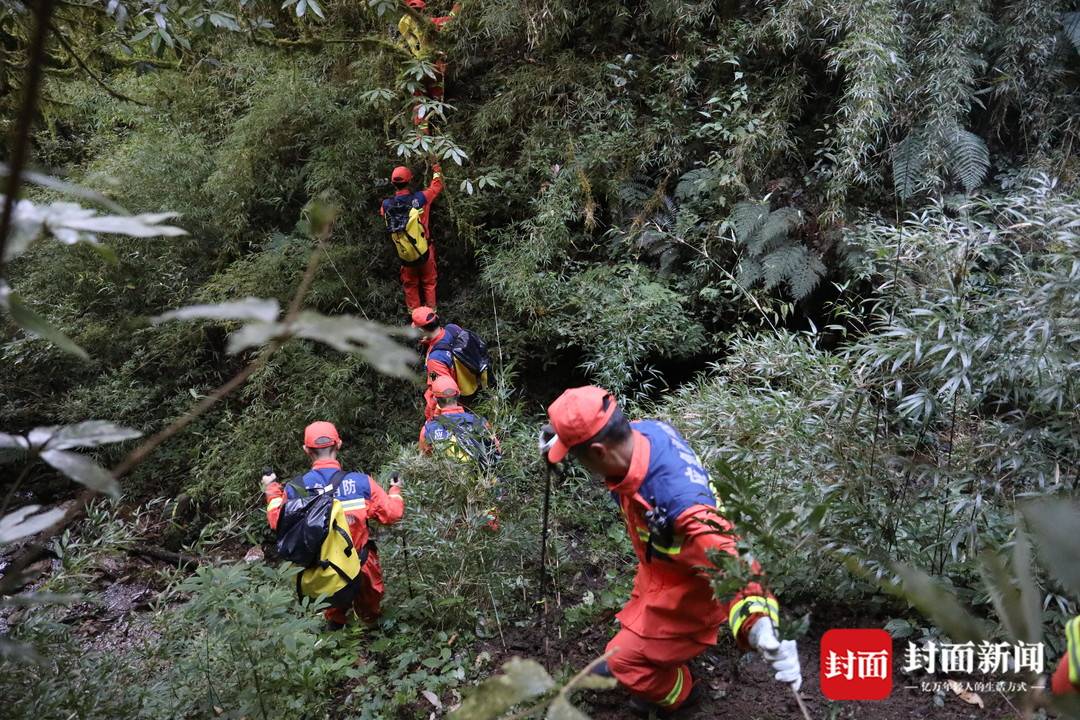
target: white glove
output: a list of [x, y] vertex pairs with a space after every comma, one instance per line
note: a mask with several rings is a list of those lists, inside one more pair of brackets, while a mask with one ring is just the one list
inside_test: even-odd
[[264, 489], [272, 482], [276, 481], [277, 479], [276, 473], [271, 471], [269, 474], [264, 474], [261, 479], [262, 485]]
[[553, 427], [549, 424], [545, 424], [540, 431], [538, 441], [538, 449], [542, 458], [547, 462], [548, 453], [558, 438]]
[[802, 681], [800, 662], [795, 641], [791, 640], [778, 641], [772, 620], [767, 617], [762, 617], [754, 623], [749, 632], [749, 642], [752, 648], [758, 651], [775, 672], [775, 680], [789, 684], [795, 692], [800, 689]]

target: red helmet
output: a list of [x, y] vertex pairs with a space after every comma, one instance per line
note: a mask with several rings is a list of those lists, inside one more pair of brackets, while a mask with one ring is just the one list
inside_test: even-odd
[[412, 324], [414, 328], [421, 328], [438, 320], [438, 316], [432, 308], [425, 306], [421, 306], [413, 310], [411, 314]]
[[426, 8], [426, 4], [425, 0], [407, 0], [406, 3], [409, 7], [421, 11]]
[[391, 182], [395, 184], [406, 184], [412, 181], [413, 176], [409, 168], [402, 166], [398, 166], [392, 171], [391, 178]]
[[340, 437], [336, 428], [332, 423], [325, 421], [317, 421], [310, 424], [305, 428], [304, 439], [304, 445], [309, 448], [322, 448], [334, 446], [340, 446], [341, 442]]
[[434, 397], [439, 398], [448, 398], [460, 396], [460, 391], [455, 381], [451, 377], [445, 376], [438, 376], [431, 384], [431, 390]]

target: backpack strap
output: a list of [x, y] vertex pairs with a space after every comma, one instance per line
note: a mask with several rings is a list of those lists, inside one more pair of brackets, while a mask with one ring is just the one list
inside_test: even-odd
[[332, 529], [344, 538], [347, 544], [344, 554], [348, 557], [351, 555], [354, 548], [352, 538], [341, 526], [334, 522]]
[[[349, 473], [343, 470], [338, 470], [332, 477], [329, 486], [329, 490], [323, 492], [330, 492], [334, 497], [342, 481]], [[347, 548], [345, 552], [346, 556], [350, 555], [353, 548], [353, 542], [351, 536], [335, 522], [333, 523], [332, 530], [338, 532], [345, 540], [347, 544]]]
[[298, 497], [307, 497], [310, 493], [304, 484], [303, 479], [306, 474], [298, 475], [286, 483], [286, 488], [291, 487]]
[[329, 484], [323, 488], [322, 493], [326, 493], [328, 492], [335, 495], [343, 480], [349, 473], [343, 470], [337, 470], [331, 478]]

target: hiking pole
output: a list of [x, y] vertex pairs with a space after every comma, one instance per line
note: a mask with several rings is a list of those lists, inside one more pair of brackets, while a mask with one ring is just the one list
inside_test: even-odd
[[538, 603], [542, 610], [545, 599], [547, 542], [549, 526], [550, 503], [552, 486], [552, 477], [556, 470], [556, 466], [548, 460], [548, 453], [558, 438], [551, 425], [544, 425], [540, 431], [538, 442], [539, 451], [546, 467], [546, 474], [545, 491], [542, 515], [541, 550], [538, 590], [539, 594]]
[[800, 710], [805, 720], [812, 720], [807, 707], [799, 692], [789, 685], [789, 687], [796, 700]]
[[[411, 581], [411, 566], [407, 540], [407, 531], [402, 527], [400, 537], [401, 545], [405, 561], [406, 571], [407, 587], [410, 599], [414, 599], [413, 589]], [[398, 484], [400, 479], [400, 475], [397, 471], [391, 474], [391, 486]]]
[[554, 473], [554, 467], [548, 462], [546, 470], [546, 475], [545, 492], [542, 515], [541, 549], [539, 583], [539, 596], [538, 603], [542, 608], [545, 601], [546, 566], [547, 543], [549, 524], [549, 514], [552, 483], [552, 476]]

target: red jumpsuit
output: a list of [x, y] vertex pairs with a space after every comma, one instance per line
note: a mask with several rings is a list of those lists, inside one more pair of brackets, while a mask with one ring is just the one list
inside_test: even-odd
[[[416, 266], [401, 265], [400, 278], [402, 283], [407, 307], [410, 311], [423, 305], [434, 309], [436, 305], [436, 289], [437, 279], [435, 243], [430, 231], [431, 205], [444, 189], [440, 165], [436, 164], [433, 168], [432, 180], [429, 186], [415, 194], [422, 194], [424, 199], [421, 217], [421, 222], [429, 247], [428, 256], [425, 262]], [[409, 189], [395, 191], [395, 196], [409, 195], [415, 192]], [[385, 215], [385, 205], [380, 205], [380, 215]]]
[[447, 364], [431, 357], [431, 349], [446, 335], [446, 329], [441, 326], [436, 333], [429, 339], [422, 341], [425, 348], [425, 374], [427, 383], [424, 395], [425, 406], [424, 410], [425, 422], [433, 419], [437, 413], [437, 402], [432, 390], [432, 382], [436, 377], [445, 376], [453, 379], [456, 385], [458, 380], [456, 370], [452, 364], [448, 366]]
[[728, 621], [739, 644], [746, 648], [749, 629], [761, 617], [768, 616], [777, 622], [778, 608], [776, 600], [756, 583], [750, 583], [729, 601], [717, 601], [703, 568], [712, 565], [706, 553], [711, 548], [737, 557], [736, 537], [718, 533], [716, 526], [731, 530], [731, 525], [712, 506], [695, 505], [682, 512], [675, 521], [673, 542], [667, 547], [653, 546], [653, 558], [647, 559], [648, 524], [644, 514], [651, 507], [638, 491], [650, 471], [650, 439], [635, 429], [633, 433], [634, 447], [629, 471], [623, 478], [607, 478], [607, 485], [617, 498], [639, 563], [630, 600], [617, 616], [623, 627], [606, 646], [608, 651], [616, 650], [607, 663], [615, 678], [635, 695], [669, 710], [680, 706], [691, 692], [693, 682], [687, 662], [716, 643], [719, 626]]
[[[362, 488], [357, 496], [341, 500], [347, 518], [354, 547], [363, 548], [369, 540], [368, 520], [373, 519], [385, 525], [394, 524], [402, 518], [404, 511], [404, 501], [397, 486], [392, 486], [388, 492], [384, 491], [372, 477], [369, 482], [369, 492], [364, 493]], [[380, 606], [385, 590], [377, 552], [372, 547], [362, 568], [363, 578], [359, 591], [353, 603], [354, 611], [366, 622], [374, 622], [381, 613]], [[286, 500], [285, 490], [279, 482], [272, 482], [266, 487], [267, 517], [270, 528], [276, 530], [281, 510]], [[323, 614], [328, 621], [344, 625], [347, 620], [347, 608], [328, 608]], [[341, 470], [340, 462], [329, 458], [315, 461], [312, 470], [328, 468]], [[369, 497], [360, 497], [365, 494]]]
[[[441, 101], [444, 96], [444, 85], [447, 66], [444, 53], [437, 50], [434, 40], [421, 25], [417, 23], [408, 15], [403, 15], [398, 27], [408, 49], [418, 60], [427, 60], [433, 58], [434, 78], [424, 77], [423, 82], [425, 87], [416, 89], [413, 93], [414, 97], [420, 98], [425, 96], [433, 100]], [[432, 18], [431, 22], [439, 32], [445, 29], [446, 24], [455, 18], [461, 7], [455, 3], [449, 15]], [[413, 113], [413, 121], [423, 135], [429, 134], [429, 124], [427, 118], [420, 118], [420, 103], [415, 103]]]
[[1051, 684], [1052, 692], [1057, 695], [1062, 695], [1080, 692], [1080, 616], [1074, 618], [1066, 624], [1066, 652], [1061, 659], [1057, 668], [1052, 677]]

